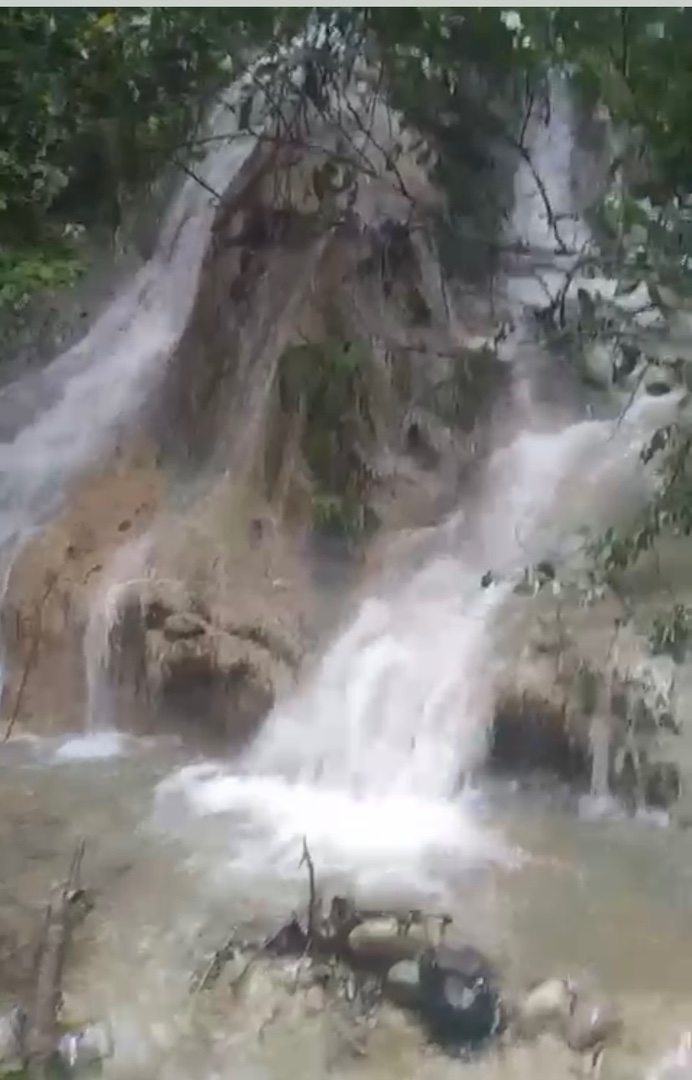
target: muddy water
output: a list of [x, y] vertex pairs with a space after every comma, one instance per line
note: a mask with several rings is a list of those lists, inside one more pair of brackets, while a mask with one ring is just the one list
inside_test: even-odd
[[[116, 1053], [106, 1064], [106, 1077], [234, 1077], [284, 1080], [330, 1075], [393, 1078], [408, 1074], [442, 1080], [461, 1068], [427, 1045], [415, 1022], [393, 1009], [383, 1008], [373, 1028], [355, 1021], [345, 1005], [326, 1004], [290, 970], [270, 970], [259, 963], [236, 992], [229, 985], [235, 970], [227, 970], [210, 992], [191, 993], [191, 980], [238, 922], [262, 932], [305, 902], [305, 873], [297, 868], [301, 845], [287, 846], [280, 859], [248, 866], [246, 825], [225, 813], [196, 817], [161, 797], [161, 783], [185, 762], [184, 752], [173, 743], [125, 741], [100, 735], [58, 743], [18, 743], [1, 751], [0, 918], [24, 940], [38, 924], [49, 886], [62, 877], [78, 838], [86, 837], [85, 879], [96, 892], [96, 906], [76, 941], [67, 982], [66, 1015], [75, 1019], [106, 1019], [112, 1028]], [[568, 973], [616, 1001], [626, 1021], [623, 1040], [604, 1055], [603, 1076], [646, 1076], [649, 1065], [674, 1044], [692, 1017], [692, 834], [651, 820], [594, 818], [563, 799], [487, 786], [465, 802], [463, 822], [495, 841], [485, 862], [477, 853], [463, 862], [443, 850], [406, 885], [388, 876], [386, 863], [358, 889], [372, 900], [412, 900], [452, 912], [456, 934], [495, 956], [510, 993], [543, 976]], [[575, 1076], [585, 1063], [548, 1036], [537, 1044], [495, 1050], [464, 1067], [469, 1077]], [[342, 869], [323, 876], [328, 887], [350, 887], [354, 879]]]

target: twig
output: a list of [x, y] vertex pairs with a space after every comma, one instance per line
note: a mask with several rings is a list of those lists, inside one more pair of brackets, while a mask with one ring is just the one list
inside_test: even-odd
[[307, 932], [306, 951], [310, 949], [316, 941], [317, 933], [317, 922], [319, 901], [317, 897], [314, 864], [309, 849], [306, 838], [303, 836], [303, 848], [299, 868], [305, 865], [307, 866], [309, 887], [309, 894], [307, 912]]
[[519, 143], [523, 145], [530, 120], [533, 113], [535, 98], [533, 90], [527, 85], [526, 92], [526, 106], [523, 120], [518, 139]]
[[222, 194], [215, 189], [198, 173], [178, 158], [173, 158], [173, 164], [182, 170], [185, 174], [196, 182], [214, 198], [218, 204], [222, 199]]
[[546, 213], [547, 222], [553, 233], [558, 249], [558, 254], [568, 254], [569, 250], [558, 229], [559, 218], [554, 211], [545, 185], [533, 162], [530, 154], [526, 146], [509, 132], [505, 130], [503, 134], [506, 140], [527, 164], [531, 172], [534, 182], [543, 202]]
[[24, 694], [29, 677], [36, 661], [41, 640], [42, 624], [42, 614], [46, 604], [58, 580], [58, 572], [51, 572], [46, 579], [46, 587], [35, 612], [34, 631], [27, 656], [23, 667], [20, 681], [2, 742], [8, 742], [19, 715]]

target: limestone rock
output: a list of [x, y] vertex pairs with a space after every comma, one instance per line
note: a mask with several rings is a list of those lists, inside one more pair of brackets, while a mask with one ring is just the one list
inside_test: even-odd
[[280, 694], [289, 688], [294, 677], [281, 637], [277, 648], [272, 633], [251, 624], [238, 627], [238, 633], [228, 631], [182, 581], [147, 579], [142, 582], [129, 583], [114, 599], [105, 661], [106, 675], [118, 698], [118, 717], [127, 717], [139, 734], [172, 729], [186, 737], [226, 745], [239, 745], [252, 737]]

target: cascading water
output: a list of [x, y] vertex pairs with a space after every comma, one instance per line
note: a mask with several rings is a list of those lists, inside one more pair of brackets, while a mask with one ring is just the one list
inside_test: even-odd
[[[645, 433], [670, 403], [636, 405], [614, 432], [610, 424], [582, 420], [554, 433], [544, 431], [530, 392], [522, 402], [520, 388], [525, 365], [517, 359], [517, 411], [525, 428], [510, 446], [497, 451], [487, 468], [482, 499], [472, 512], [461, 513], [437, 531], [427, 565], [396, 593], [369, 598], [323, 659], [310, 683], [291, 701], [278, 707], [236, 771], [209, 765], [185, 770], [162, 786], [161, 799], [181, 793], [198, 813], [229, 813], [259, 826], [263, 834], [258, 850], [266, 859], [268, 830], [272, 859], [283, 849], [293, 858], [297, 838], [306, 833], [324, 865], [406, 866], [410, 870], [429, 849], [453, 850], [456, 861], [493, 859], [503, 848], [482, 830], [458, 790], [463, 779], [483, 760], [494, 701], [495, 677], [508, 642], [508, 608], [513, 594], [508, 580], [525, 566], [564, 551], [577, 529], [603, 511], [605, 515], [637, 498], [636, 457]], [[585, 226], [572, 213], [569, 180], [572, 145], [569, 104], [563, 91], [555, 93], [551, 123], [532, 122], [534, 154], [518, 171], [512, 235], [533, 252], [555, 252], [557, 228], [560, 247], [576, 252], [589, 240]], [[535, 276], [519, 274], [504, 283], [516, 327], [509, 347], [526, 355], [524, 305], [545, 302], [545, 284], [537, 285]], [[491, 567], [497, 582], [482, 589], [481, 577]], [[562, 255], [568, 271], [575, 255]]]
[[82, 469], [93, 464], [111, 445], [119, 425], [130, 421], [161, 375], [186, 322], [194, 299], [196, 283], [215, 211], [209, 190], [224, 189], [254, 148], [254, 139], [238, 137], [232, 113], [221, 105], [212, 123], [214, 136], [237, 135], [233, 138], [213, 138], [211, 150], [199, 167], [199, 179], [187, 178], [167, 215], [155, 254], [76, 346], [52, 362], [46, 370], [7, 387], [0, 394], [0, 425], [12, 436], [0, 445], [0, 548], [10, 559], [15, 547], [59, 506], [66, 483]]

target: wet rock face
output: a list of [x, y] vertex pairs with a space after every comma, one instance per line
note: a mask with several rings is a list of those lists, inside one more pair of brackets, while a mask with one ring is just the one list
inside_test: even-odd
[[680, 734], [673, 691], [674, 681], [666, 658], [652, 657], [641, 638], [621, 631], [618, 655], [614, 655], [612, 624], [609, 628], [610, 651], [590, 642], [583, 627], [579, 634], [566, 629], [566, 615], [552, 638], [543, 625], [540, 633], [526, 633], [527, 642], [497, 698], [490, 748], [490, 764], [499, 771], [514, 775], [535, 772], [547, 773], [582, 790], [604, 795], [606, 789], [632, 812], [642, 805], [669, 811], [682, 795], [682, 782], [672, 738]]
[[[290, 684], [296, 659], [287, 644], [261, 625], [224, 625], [181, 586], [171, 589], [171, 583], [150, 581], [140, 590], [123, 597], [110, 633], [110, 652], [106, 675], [120, 699], [119, 717], [131, 717], [131, 724], [140, 734], [171, 730], [196, 742], [238, 746], [248, 741], [271, 709], [278, 694]], [[125, 709], [123, 698], [130, 699]]]

